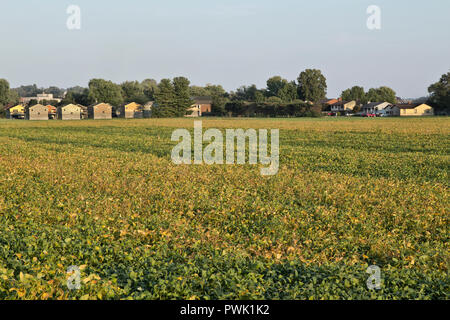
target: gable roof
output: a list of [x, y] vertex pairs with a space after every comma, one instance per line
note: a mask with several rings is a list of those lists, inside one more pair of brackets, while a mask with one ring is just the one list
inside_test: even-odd
[[19, 105], [8, 105], [3, 108], [6, 110], [7, 110], [18, 107], [21, 108], [26, 108], [21, 104], [17, 104]]
[[426, 104], [422, 103], [411, 103], [407, 104], [397, 104], [393, 106], [402, 109], [414, 109], [418, 107], [419, 106], [423, 105], [432, 108]]
[[353, 102], [357, 103], [356, 102], [355, 100], [350, 100], [352, 101], [339, 101], [335, 103], [331, 104], [331, 106], [336, 106], [343, 105]]
[[48, 112], [48, 108], [45, 106], [41, 104], [34, 104], [36, 105], [28, 106], [27, 105], [27, 109], [33, 109], [39, 107], [37, 108], [41, 108], [41, 107], [46, 109]]
[[385, 104], [389, 104], [390, 106], [390, 103], [386, 102], [371, 102], [366, 104], [361, 108], [373, 108], [379, 105]]
[[197, 97], [192, 97], [192, 101], [193, 99], [195, 102], [195, 104], [212, 104], [212, 97], [206, 96], [199, 96]]

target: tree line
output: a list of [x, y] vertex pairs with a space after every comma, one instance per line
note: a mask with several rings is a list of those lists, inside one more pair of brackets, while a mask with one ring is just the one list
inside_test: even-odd
[[[26, 97], [35, 96], [40, 93], [52, 93], [55, 97], [63, 100], [59, 103], [52, 101], [45, 101], [49, 104], [62, 105], [70, 103], [85, 105], [101, 102], [109, 103], [115, 107], [125, 103], [134, 102], [144, 104], [150, 101], [154, 101], [153, 116], [158, 117], [180, 117], [185, 115], [187, 110], [193, 103], [192, 97], [205, 96], [210, 97], [212, 101], [212, 110], [211, 115], [222, 116], [226, 115], [233, 116], [312, 116], [319, 115], [324, 106], [320, 103], [326, 99], [327, 89], [327, 80], [320, 70], [314, 69], [308, 69], [301, 72], [296, 80], [290, 81], [279, 76], [274, 76], [266, 80], [266, 88], [259, 88], [255, 85], [243, 86], [234, 91], [227, 92], [221, 85], [192, 86], [186, 77], [178, 77], [171, 79], [162, 79], [159, 83], [153, 79], [146, 79], [142, 81], [126, 81], [119, 84], [103, 79], [90, 79], [87, 89], [79, 86], [63, 89], [53, 86], [45, 89], [32, 85], [10, 88], [7, 80], [0, 78], [0, 106], [12, 105], [19, 102], [20, 97]], [[361, 104], [384, 101], [396, 104], [396, 94], [394, 90], [386, 86], [370, 89], [366, 92], [362, 86], [354, 86], [343, 91], [340, 96], [344, 101], [355, 100]], [[443, 75], [439, 81], [431, 85], [428, 89], [430, 95], [425, 101], [439, 111], [449, 112], [450, 104], [449, 73]]]

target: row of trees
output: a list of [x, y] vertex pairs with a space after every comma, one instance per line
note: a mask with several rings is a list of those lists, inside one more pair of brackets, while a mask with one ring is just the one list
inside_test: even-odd
[[[98, 102], [106, 102], [116, 106], [133, 101], [142, 104], [151, 101], [155, 101], [154, 115], [158, 117], [175, 117], [184, 115], [193, 102], [190, 97], [203, 96], [212, 97], [212, 115], [250, 115], [254, 114], [281, 115], [291, 115], [308, 114], [317, 108], [305, 111], [307, 106], [317, 106], [321, 100], [326, 99], [327, 87], [326, 78], [319, 69], [307, 69], [300, 73], [296, 80], [290, 81], [279, 76], [270, 77], [266, 83], [266, 88], [258, 89], [255, 85], [239, 87], [236, 91], [227, 92], [222, 86], [209, 84], [203, 87], [197, 86], [190, 86], [190, 81], [184, 77], [179, 77], [172, 79], [162, 79], [159, 83], [152, 79], [147, 79], [141, 82], [137, 81], [128, 81], [118, 84], [102, 79], [91, 79], [88, 88], [77, 86], [66, 90], [55, 87], [46, 88], [45, 93], [53, 93], [56, 98], [63, 98], [60, 104], [75, 103], [86, 105]], [[396, 104], [396, 94], [394, 90], [385, 86], [370, 89], [366, 92], [363, 87], [355, 86], [343, 91], [340, 97], [344, 100], [356, 100], [362, 103], [384, 101]], [[439, 111], [450, 112], [450, 72], [443, 75], [439, 81], [428, 88], [430, 95], [427, 102]], [[42, 88], [32, 85], [11, 89], [8, 82], [4, 79], [0, 79], [0, 105], [5, 106], [19, 102], [19, 97], [32, 96], [44, 92]]]
[[358, 101], [363, 104], [370, 102], [383, 102], [396, 103], [397, 98], [396, 97], [396, 92], [392, 89], [388, 87], [384, 86], [377, 88], [372, 88], [365, 92], [364, 88], [359, 86], [354, 86], [354, 87], [347, 89], [342, 92], [341, 97], [344, 101], [349, 101], [353, 100]]
[[298, 100], [314, 102], [318, 102], [326, 97], [327, 89], [326, 79], [320, 70], [314, 69], [308, 69], [302, 72], [301, 72], [296, 81], [289, 81], [279, 76], [275, 76], [268, 79], [266, 83], [267, 87], [263, 89], [259, 89], [254, 85], [241, 87], [235, 92], [231, 92], [231, 100], [236, 101], [247, 101], [259, 103], [265, 102], [274, 103], [286, 103]]

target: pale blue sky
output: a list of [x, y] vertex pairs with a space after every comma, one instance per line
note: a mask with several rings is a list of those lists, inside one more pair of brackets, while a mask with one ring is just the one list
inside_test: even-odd
[[[338, 96], [343, 89], [358, 84], [366, 88], [387, 85], [393, 87], [401, 97], [418, 97], [427, 94], [427, 87], [450, 69], [450, 0], [315, 0], [132, 0], [124, 1], [100, 0], [0, 0], [0, 78], [7, 78], [13, 86], [35, 83], [39, 86], [55, 85], [61, 87], [79, 85], [86, 86], [90, 78], [98, 77], [120, 82], [128, 80], [158, 79], [182, 75], [188, 77], [194, 85], [221, 84], [229, 91], [243, 85], [255, 84], [259, 87], [265, 87], [265, 82], [270, 76], [280, 75], [290, 80], [296, 79], [300, 71], [309, 68], [320, 68], [328, 79], [328, 97]], [[66, 9], [71, 3], [81, 7], [81, 30], [69, 31], [66, 27]], [[382, 11], [382, 29], [378, 31], [368, 30], [366, 8], [372, 4], [380, 6]]]

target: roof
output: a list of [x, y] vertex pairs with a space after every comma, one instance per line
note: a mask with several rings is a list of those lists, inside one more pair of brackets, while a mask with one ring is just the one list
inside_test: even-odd
[[423, 103], [416, 103], [412, 104], [397, 104], [393, 106], [396, 107], [397, 107], [401, 109], [414, 109], [421, 105], [424, 105], [429, 107], [429, 106]]
[[130, 103], [125, 103], [121, 106], [135, 106], [139, 107], [143, 105], [140, 104], [135, 102], [128, 102]]
[[11, 105], [7, 106], [9, 105], [5, 106], [5, 108], [3, 109], [7, 110], [17, 107], [25, 108], [24, 107], [22, 104], [17, 104], [19, 105]]
[[332, 98], [334, 99], [323, 99], [318, 102], [321, 104], [328, 104], [330, 105], [341, 101], [341, 98], [336, 99]]
[[107, 105], [111, 107], [112, 107], [109, 103], [105, 103], [101, 102], [102, 103], [95, 103], [89, 106], [90, 107], [95, 107], [101, 105]]
[[58, 109], [64, 108], [69, 106], [73, 106], [81, 109], [83, 108], [82, 106], [77, 104], [69, 103], [70, 104], [66, 104], [62, 106], [59, 106]]
[[33, 109], [37, 107], [41, 108], [40, 107], [47, 109], [45, 110], [47, 110], [49, 109], [45, 106], [41, 104], [36, 104], [32, 106], [28, 106], [27, 109], [29, 109], [33, 108]]
[[208, 96], [200, 96], [196, 97], [192, 97], [192, 100], [194, 100], [196, 104], [212, 104], [212, 97]]
[[335, 103], [331, 104], [331, 106], [339, 105], [343, 105], [353, 102], [357, 102], [353, 100], [351, 101], [339, 101]]
[[387, 102], [370, 102], [372, 103], [368, 103], [363, 106], [363, 108], [372, 108], [382, 104], [389, 103]]

